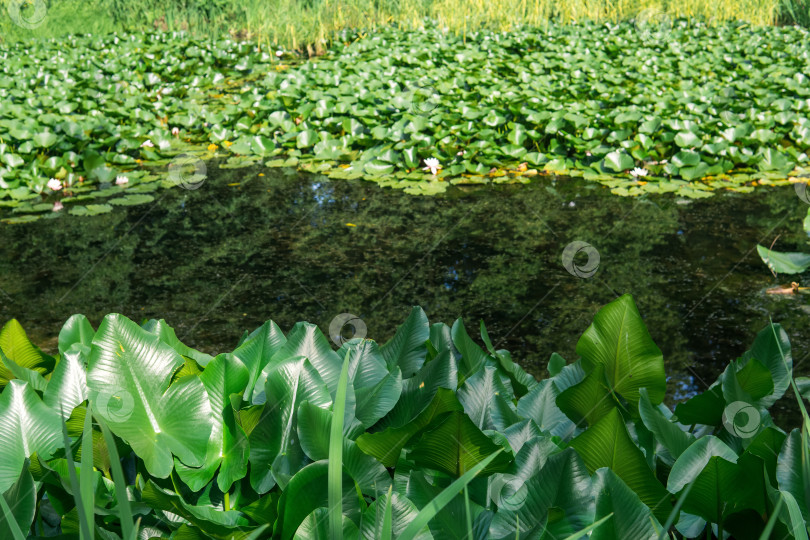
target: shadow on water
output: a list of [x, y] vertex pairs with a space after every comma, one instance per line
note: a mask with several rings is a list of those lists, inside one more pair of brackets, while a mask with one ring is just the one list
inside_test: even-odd
[[[385, 342], [415, 303], [422, 306], [433, 323], [463, 317], [472, 335], [483, 318], [497, 348], [506, 348], [530, 372], [543, 377], [550, 352], [557, 351], [572, 362], [577, 340], [599, 308], [622, 293], [631, 293], [667, 363], [670, 402], [680, 400], [712, 383], [730, 361], [743, 353], [770, 316], [785, 326], [792, 342], [797, 375], [810, 373], [810, 312], [802, 296], [765, 294], [766, 288], [791, 282], [788, 277], [773, 278], [753, 249], [757, 242], [769, 245], [778, 233], [780, 250], [801, 249], [806, 241], [800, 225], [807, 208], [791, 189], [767, 189], [751, 195], [729, 194], [692, 202], [669, 197], [622, 199], [595, 185], [568, 179], [536, 181], [533, 185], [456, 189], [441, 197], [416, 197], [363, 182], [340, 181], [274, 169], [271, 177], [260, 177], [255, 169], [219, 170], [197, 191], [174, 189], [159, 193], [155, 202], [93, 217], [68, 216], [21, 225], [3, 225], [0, 264], [0, 320], [18, 317], [35, 342], [53, 351], [60, 326], [73, 313], [85, 313], [96, 326], [107, 312], [120, 312], [136, 320], [165, 318], [185, 342], [210, 354], [233, 349], [242, 333], [272, 318], [286, 331], [298, 320], [314, 321], [325, 333], [334, 316], [348, 311], [364, 319], [369, 337]], [[597, 248], [601, 262], [594, 277], [581, 279], [564, 270], [561, 259], [564, 247], [577, 239]], [[785, 427], [799, 425], [794, 402], [784, 398], [772, 411]]]

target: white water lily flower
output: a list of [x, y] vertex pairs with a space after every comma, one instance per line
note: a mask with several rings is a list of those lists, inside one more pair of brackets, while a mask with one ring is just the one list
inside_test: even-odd
[[63, 208], [63, 203], [60, 201], [56, 201], [53, 206], [52, 211], [55, 212], [61, 211]]
[[180, 131], [178, 127], [173, 127], [175, 128], [172, 128], [171, 132], [173, 136], [178, 136]]
[[644, 177], [648, 176], [649, 172], [645, 169], [636, 167], [630, 173], [632, 176], [637, 177]]
[[121, 175], [116, 177], [115, 182], [116, 185], [123, 185], [128, 183], [128, 178], [125, 176]]
[[437, 158], [428, 158], [424, 160], [425, 168], [424, 166], [423, 170], [430, 171], [432, 175], [436, 175], [439, 169], [443, 169]]
[[51, 178], [47, 183], [47, 187], [52, 190], [55, 191], [62, 189], [62, 183], [58, 180], [54, 178]]
[[276, 56], [279, 57], [283, 56], [283, 54], [284, 54], [282, 50], [277, 50], [275, 53]]
[[141, 147], [146, 147], [150, 148], [154, 147], [154, 144], [150, 141], [152, 140], [145, 140], [141, 145]]

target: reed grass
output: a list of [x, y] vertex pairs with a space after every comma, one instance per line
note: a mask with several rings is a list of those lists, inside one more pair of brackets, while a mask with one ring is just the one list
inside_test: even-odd
[[408, 30], [434, 24], [455, 33], [464, 33], [484, 28], [506, 32], [520, 26], [542, 26], [552, 23], [568, 23], [584, 21], [607, 22], [643, 18], [666, 22], [676, 18], [694, 18], [716, 23], [734, 20], [756, 25], [787, 24], [810, 25], [810, 0], [244, 0], [240, 2], [217, 0], [0, 0], [3, 7], [22, 2], [46, 2], [49, 16], [41, 27], [34, 29], [16, 28], [5, 11], [0, 14], [0, 40], [56, 36], [73, 33], [152, 30], [187, 31], [204, 36], [221, 36], [226, 34], [255, 40], [266, 45], [313, 52], [321, 52], [332, 43], [342, 29], [367, 30], [384, 25], [394, 25]]

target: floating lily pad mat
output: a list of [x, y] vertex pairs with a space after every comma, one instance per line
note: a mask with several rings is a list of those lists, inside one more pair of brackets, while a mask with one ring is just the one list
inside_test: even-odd
[[323, 55], [306, 61], [249, 42], [200, 40], [176, 33], [88, 36], [0, 45], [0, 205], [28, 205], [20, 213], [42, 211], [42, 193], [92, 198], [100, 183], [121, 191], [160, 181], [167, 185], [166, 169], [181, 154], [232, 159], [232, 165], [294, 166], [340, 178], [362, 178], [417, 194], [438, 194], [454, 183], [526, 182], [541, 174], [574, 174], [602, 183], [619, 195], [670, 192], [693, 198], [706, 197], [719, 188], [750, 192], [758, 184], [786, 183], [791, 176], [804, 176], [810, 167], [806, 153], [810, 140], [810, 40], [805, 30], [793, 27], [712, 26], [682, 19], [671, 25], [581, 24], [500, 32], [470, 32], [457, 36], [437, 29], [407, 31], [390, 28], [355, 36]]

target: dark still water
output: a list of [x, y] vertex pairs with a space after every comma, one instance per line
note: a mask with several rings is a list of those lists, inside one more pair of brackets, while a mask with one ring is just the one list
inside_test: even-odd
[[[463, 317], [472, 336], [483, 318], [496, 347], [511, 350], [513, 358], [536, 376], [543, 376], [548, 356], [555, 350], [572, 362], [577, 340], [599, 308], [621, 294], [631, 293], [666, 361], [672, 403], [712, 383], [730, 361], [743, 353], [770, 317], [784, 325], [791, 339], [797, 374], [810, 374], [810, 316], [805, 295], [768, 295], [765, 289], [791, 283], [791, 275], [774, 278], [755, 252], [757, 242], [768, 245], [779, 235], [775, 250], [804, 250], [807, 240], [800, 223], [808, 209], [791, 188], [765, 189], [749, 195], [728, 193], [690, 203], [672, 196], [637, 199], [615, 197], [602, 187], [570, 179], [540, 179], [529, 185], [455, 189], [445, 196], [416, 197], [370, 184], [277, 170], [262, 178], [256, 169], [216, 170], [199, 190], [174, 189], [157, 193], [156, 201], [93, 217], [67, 216], [20, 225], [0, 225], [0, 322], [16, 316], [37, 344], [53, 351], [61, 324], [73, 313], [85, 313], [96, 326], [105, 313], [120, 312], [135, 320], [164, 317], [185, 343], [209, 353], [231, 351], [243, 333], [272, 318], [286, 331], [299, 319], [317, 323], [325, 333], [334, 316], [348, 311], [363, 319], [370, 337], [384, 343], [416, 303], [422, 306], [433, 323]], [[597, 273], [586, 280], [570, 274], [562, 265], [563, 249], [574, 240], [589, 243], [599, 252]], [[798, 426], [795, 403], [785, 398], [773, 414]]]

